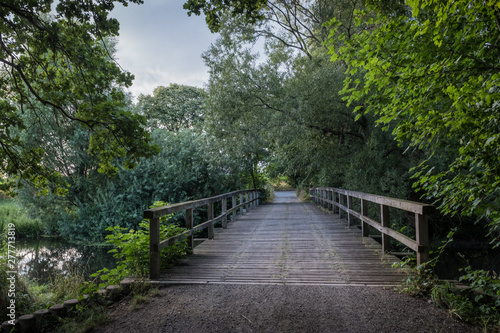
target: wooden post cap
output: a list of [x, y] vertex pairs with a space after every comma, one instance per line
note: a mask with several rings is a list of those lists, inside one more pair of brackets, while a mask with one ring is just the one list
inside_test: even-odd
[[77, 299], [71, 299], [66, 301], [65, 301], [63, 305], [67, 310], [71, 310], [74, 309], [79, 302], [79, 300]]
[[65, 308], [63, 304], [57, 304], [55, 305], [54, 305], [49, 308], [49, 312], [57, 317], [63, 317], [65, 314]]
[[35, 325], [36, 321], [34, 316], [32, 314], [29, 314], [21, 316], [18, 319], [19, 329], [20, 333], [31, 333], [36, 331]]
[[42, 309], [35, 311], [33, 314], [35, 318], [42, 317], [48, 315], [50, 313], [48, 309]]

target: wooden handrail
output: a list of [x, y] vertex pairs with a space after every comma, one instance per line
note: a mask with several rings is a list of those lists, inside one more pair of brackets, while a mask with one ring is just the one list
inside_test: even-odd
[[[395, 239], [417, 253], [417, 266], [429, 260], [429, 241], [427, 216], [434, 212], [435, 208], [432, 205], [394, 198], [335, 188], [325, 187], [320, 188], [314, 188], [310, 190], [310, 195], [316, 203], [321, 205], [334, 212], [338, 211], [340, 218], [343, 212], [347, 214], [347, 222], [350, 227], [351, 221], [351, 217], [356, 217], [361, 221], [362, 233], [363, 238], [368, 236], [368, 226], [371, 226], [382, 233], [382, 249], [383, 253], [390, 250], [390, 238]], [[395, 208], [415, 214], [415, 227], [416, 235], [415, 240], [391, 228], [389, 218], [389, 207]], [[380, 205], [380, 221], [376, 221], [366, 216], [367, 207], [366, 202], [376, 203]], [[352, 203], [352, 198], [357, 198], [361, 200], [360, 211], [354, 211]]]
[[[150, 227], [150, 279], [157, 278], [160, 276], [160, 254], [161, 250], [168, 246], [172, 245], [176, 242], [187, 237], [189, 246], [192, 250], [193, 246], [193, 235], [195, 231], [201, 230], [208, 228], [208, 235], [209, 239], [214, 239], [214, 224], [222, 220], [222, 228], [227, 228], [227, 216], [231, 215], [232, 221], [236, 220], [237, 210], [240, 209], [240, 215], [243, 215], [243, 209], [249, 210], [259, 204], [259, 190], [253, 189], [251, 190], [241, 190], [202, 199], [169, 205], [151, 209], [145, 210], [143, 214], [144, 218], [149, 219]], [[188, 230], [180, 234], [164, 240], [160, 240], [160, 218], [167, 215], [185, 210], [185, 225]], [[193, 210], [203, 206], [208, 206], [208, 220], [201, 223], [195, 226], [193, 224]], [[222, 204], [222, 214], [214, 218], [214, 204], [220, 201]], [[232, 204], [231, 209], [227, 210], [227, 199], [232, 198]], [[239, 204], [235, 205], [237, 196], [239, 197]]]

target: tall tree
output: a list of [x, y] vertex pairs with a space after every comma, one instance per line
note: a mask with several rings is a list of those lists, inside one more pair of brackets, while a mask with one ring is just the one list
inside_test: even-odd
[[[398, 6], [396, 11], [390, 11], [386, 1], [376, 2], [375, 10], [378, 15], [376, 19], [366, 17], [372, 13], [366, 11], [358, 13], [358, 23], [366, 28], [360, 33], [353, 36], [341, 35], [342, 47], [331, 44], [334, 59], [341, 59], [349, 65], [349, 76], [346, 81], [344, 91], [349, 102], [363, 102], [358, 107], [358, 111], [374, 113], [379, 118], [378, 123], [394, 133], [400, 141], [408, 140], [410, 149], [424, 149], [430, 157], [415, 170], [416, 186], [422, 189], [431, 200], [439, 199], [439, 206], [443, 212], [451, 214], [461, 213], [483, 215], [490, 219], [490, 231], [500, 244], [500, 198], [499, 194], [500, 174], [500, 148], [499, 105], [500, 91], [498, 84], [500, 77], [500, 4], [496, 1], [445, 1], [429, 0], [413, 1], [407, 0], [405, 6]], [[332, 20], [333, 32], [338, 31], [339, 23]], [[451, 160], [443, 167], [439, 167], [444, 159]]]
[[[22, 115], [30, 113], [36, 118], [42, 119], [52, 113], [92, 130], [88, 150], [99, 158], [101, 173], [112, 173], [117, 170], [111, 161], [122, 155], [125, 166], [133, 166], [141, 156], [148, 156], [155, 152], [148, 133], [142, 128], [145, 119], [124, 109], [126, 99], [121, 87], [130, 85], [134, 76], [122, 71], [110, 57], [103, 38], [118, 35], [118, 21], [107, 16], [116, 3], [142, 3], [142, 0], [118, 1], [96, 0], [78, 1], [62, 0], [52, 9], [53, 1], [37, 1], [9, 0], [0, 2], [0, 61], [1, 65], [0, 94], [0, 155], [2, 174], [32, 181], [44, 189], [50, 181], [63, 186], [59, 173], [42, 163], [44, 152], [42, 147], [25, 147], [20, 134], [29, 130]], [[13, 184], [3, 181], [3, 189]]]
[[164, 128], [170, 131], [177, 131], [181, 129], [198, 128], [204, 119], [204, 103], [206, 96], [205, 90], [199, 88], [183, 85], [175, 84], [171, 84], [167, 87], [160, 86], [156, 88], [152, 95], [139, 95], [137, 107], [140, 114], [144, 115], [147, 119], [149, 128]]

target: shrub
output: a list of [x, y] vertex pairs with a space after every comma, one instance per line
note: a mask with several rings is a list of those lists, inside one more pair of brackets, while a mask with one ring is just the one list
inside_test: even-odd
[[[117, 260], [117, 267], [113, 269], [104, 268], [92, 275], [95, 279], [99, 278], [103, 282], [98, 286], [101, 288], [105, 286], [120, 283], [125, 277], [132, 276], [140, 278], [146, 277], [149, 272], [149, 222], [145, 220], [139, 224], [140, 229], [136, 231], [117, 226], [108, 228], [105, 230], [113, 232], [106, 237], [106, 242], [113, 245], [115, 248], [109, 251]], [[173, 245], [162, 250], [161, 255], [161, 263], [163, 268], [171, 264], [177, 259], [187, 254], [188, 248], [187, 238], [177, 242]], [[171, 215], [160, 218], [160, 233], [162, 240], [179, 234], [187, 230], [186, 229], [170, 223]], [[87, 283], [84, 287], [84, 292], [88, 292], [98, 287], [93, 283]], [[163, 206], [167, 204], [157, 200], [151, 208]]]

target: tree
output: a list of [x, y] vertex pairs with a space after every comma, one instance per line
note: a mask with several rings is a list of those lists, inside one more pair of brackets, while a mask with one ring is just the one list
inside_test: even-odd
[[183, 85], [175, 84], [171, 84], [167, 87], [159, 86], [154, 91], [153, 96], [147, 95], [140, 95], [138, 101], [137, 107], [140, 114], [144, 115], [147, 119], [149, 128], [164, 128], [170, 131], [178, 131], [182, 128], [186, 129], [193, 128], [198, 128], [201, 123], [204, 119], [204, 103], [206, 96], [205, 90], [199, 88]]
[[[103, 38], [118, 35], [118, 21], [107, 17], [115, 3], [142, 3], [141, 0], [124, 0], [114, 1], [98, 0], [80, 1], [60, 0], [52, 13], [52, 1], [34, 1], [12, 0], [2, 2], [0, 8], [1, 21], [0, 26], [0, 128], [0, 157], [2, 173], [6, 176], [29, 180], [46, 189], [50, 182], [57, 184], [60, 191], [65, 185], [58, 172], [43, 164], [44, 150], [40, 147], [25, 147], [21, 137], [22, 132], [29, 130], [23, 115], [30, 114], [41, 120], [52, 115], [77, 123], [84, 128], [90, 129], [89, 151], [98, 157], [101, 172], [112, 174], [118, 169], [112, 163], [116, 157], [123, 156], [124, 165], [131, 167], [143, 156], [149, 156], [157, 151], [151, 144], [151, 139], [142, 126], [145, 121], [143, 117], [133, 114], [125, 109], [126, 99], [121, 87], [130, 86], [133, 76], [129, 73], [123, 72], [111, 58]], [[3, 180], [2, 188], [7, 189], [14, 183]]]
[[221, 20], [224, 14], [229, 12], [234, 16], [243, 16], [245, 20], [251, 23], [254, 23], [259, 20], [263, 19], [263, 15], [258, 11], [266, 5], [267, 0], [246, 0], [240, 1], [218, 0], [188, 0], [184, 5], [184, 9], [188, 10], [188, 16], [194, 14], [200, 16], [202, 11], [205, 15], [207, 24], [212, 32], [218, 32], [221, 27]]
[[[293, 29], [297, 21], [287, 31], [286, 26], [287, 19], [276, 13], [294, 13], [299, 9], [294, 5], [287, 9], [280, 7], [287, 5], [277, 1], [271, 15], [272, 22], [283, 21], [277, 30], [268, 25], [253, 28], [233, 18], [227, 18], [220, 32], [222, 37], [204, 54], [205, 61], [210, 70], [209, 93], [206, 124], [208, 133], [214, 135], [221, 144], [254, 160], [250, 165], [267, 165], [273, 176], [284, 173], [298, 185], [305, 184], [343, 186], [348, 185], [354, 189], [408, 197], [408, 184], [399, 177], [409, 166], [401, 156], [402, 151], [394, 145], [390, 136], [380, 134], [380, 128], [373, 128], [373, 117], [362, 117], [356, 120], [353, 106], [348, 107], [339, 94], [343, 86], [345, 66], [341, 63], [331, 63], [325, 49], [319, 41], [323, 36], [318, 17], [329, 17], [318, 4], [312, 4], [310, 16], [300, 16], [302, 29]], [[251, 48], [256, 36], [266, 36], [267, 48], [265, 60], [252, 53]], [[377, 156], [380, 163], [373, 162], [371, 172], [362, 173], [357, 171], [366, 164], [366, 155]], [[358, 4], [346, 7], [344, 14], [353, 12]], [[307, 36], [307, 31], [315, 32], [314, 36]], [[391, 170], [385, 169], [391, 163]], [[326, 7], [329, 13], [333, 8]], [[345, 26], [350, 26], [347, 20]]]
[[[367, 11], [358, 13], [358, 25], [364, 27], [363, 31], [353, 36], [342, 35], [340, 39], [345, 45], [337, 47], [331, 42], [333, 59], [340, 59], [350, 65], [344, 91], [349, 102], [362, 102], [356, 109], [362, 113], [371, 112], [379, 117], [378, 123], [393, 133], [401, 141], [406, 140], [410, 143], [408, 148], [425, 150], [430, 157], [415, 169], [415, 186], [423, 190], [429, 199], [437, 200], [442, 212], [450, 214], [460, 213], [481, 215], [490, 219], [490, 231], [500, 245], [500, 197], [498, 192], [500, 181], [500, 139], [498, 121], [500, 90], [497, 85], [500, 78], [500, 4], [496, 1], [443, 1], [431, 0], [413, 1], [407, 0], [404, 8], [399, 6], [397, 11], [390, 11], [387, 6], [375, 7], [377, 19], [367, 18]], [[451, 160], [445, 168], [438, 167], [442, 160]], [[337, 31], [338, 23], [332, 20], [333, 32]], [[354, 77], [361, 72], [362, 78]]]

